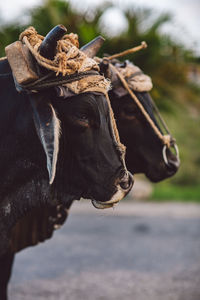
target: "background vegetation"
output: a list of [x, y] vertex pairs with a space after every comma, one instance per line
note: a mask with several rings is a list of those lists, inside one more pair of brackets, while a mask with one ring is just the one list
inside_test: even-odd
[[125, 31], [114, 36], [110, 35], [109, 28], [105, 27], [102, 21], [104, 13], [107, 9], [111, 8], [113, 4], [105, 2], [98, 8], [92, 8], [86, 11], [78, 12], [72, 6], [69, 2], [62, 0], [46, 0], [42, 6], [33, 9], [26, 13], [28, 17], [23, 24], [15, 22], [11, 24], [1, 24], [0, 35], [0, 55], [5, 56], [4, 50], [5, 46], [18, 39], [20, 32], [29, 25], [33, 25], [39, 32], [44, 35], [54, 26], [58, 24], [63, 24], [68, 28], [68, 32], [78, 33], [81, 45], [86, 43], [98, 35], [102, 34], [107, 39], [103, 47], [100, 54], [107, 53], [112, 54], [140, 44], [141, 41], [145, 40], [149, 46], [146, 50], [124, 57], [131, 60], [151, 76], [154, 84], [152, 95], [173, 134], [176, 138], [180, 151], [180, 156], [182, 163], [178, 174], [162, 183], [156, 184], [153, 195], [154, 199], [177, 199], [200, 200], [200, 136], [199, 132], [200, 118], [200, 85], [188, 79], [192, 69], [199, 69], [200, 58], [196, 57], [192, 51], [187, 49], [182, 45], [173, 40], [170, 36], [162, 35], [160, 32], [161, 25], [171, 21], [170, 15], [163, 15], [152, 19], [153, 11], [145, 9], [141, 10], [133, 8], [124, 12], [128, 25]]

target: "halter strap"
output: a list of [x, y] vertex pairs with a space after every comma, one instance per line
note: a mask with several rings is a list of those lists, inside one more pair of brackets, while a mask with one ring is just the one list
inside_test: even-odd
[[135, 95], [128, 85], [128, 84], [124, 78], [117, 69], [117, 68], [110, 64], [111, 69], [116, 73], [124, 87], [127, 90], [131, 97], [135, 102], [140, 109], [143, 114], [150, 125], [156, 134], [162, 142], [164, 144], [170, 147], [170, 144], [171, 136], [167, 128], [167, 132], [168, 134], [163, 136], [146, 111], [143, 106], [140, 102], [136, 95]]
[[180, 161], [179, 156], [179, 152], [177, 144], [176, 146], [176, 141], [172, 136], [169, 131], [169, 130], [156, 105], [151, 97], [150, 98], [153, 107], [155, 111], [160, 122], [165, 130], [167, 134], [166, 135], [162, 135], [158, 128], [152, 120], [137, 97], [130, 88], [124, 77], [120, 73], [117, 69], [116, 67], [111, 64], [109, 64], [112, 70], [116, 73], [124, 87], [127, 90], [131, 97], [135, 102], [140, 109], [147, 121], [150, 125], [154, 131], [155, 133], [162, 142], [163, 144], [163, 148], [162, 153], [164, 161], [166, 165], [170, 165], [169, 164], [167, 157], [167, 151], [170, 147], [174, 147], [176, 157], [178, 161]]
[[96, 71], [89, 71], [85, 72], [82, 72], [69, 75], [61, 76], [63, 75], [55, 76], [55, 72], [51, 72], [46, 75], [41, 77], [37, 80], [31, 83], [22, 85], [18, 83], [15, 82], [18, 91], [28, 91], [30, 92], [34, 90], [34, 91], [38, 91], [46, 89], [60, 85], [73, 82], [89, 76], [95, 76], [100, 74]]

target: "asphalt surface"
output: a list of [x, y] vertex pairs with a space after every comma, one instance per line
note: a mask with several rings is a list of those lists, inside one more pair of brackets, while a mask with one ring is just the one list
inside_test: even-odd
[[77, 201], [71, 212], [70, 216], [64, 226], [56, 231], [52, 239], [35, 247], [29, 248], [23, 251], [16, 256], [13, 273], [9, 290], [9, 300], [16, 300], [67, 300], [147, 300], [200, 300], [200, 205], [194, 204], [178, 204], [130, 203], [123, 202], [116, 208], [103, 211], [96, 210], [87, 202], [78, 203]]

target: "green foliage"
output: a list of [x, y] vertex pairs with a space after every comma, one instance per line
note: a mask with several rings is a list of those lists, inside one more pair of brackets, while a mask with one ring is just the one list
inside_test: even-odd
[[19, 25], [14, 24], [16, 25], [3, 26], [1, 27], [0, 34], [0, 57], [3, 56], [5, 56], [5, 47], [13, 42], [18, 39], [19, 35], [23, 29], [21, 29], [23, 28]]
[[[74, 10], [69, 2], [62, 0], [46, 0], [42, 5], [29, 11], [30, 18], [29, 22], [23, 26], [17, 23], [7, 24], [2, 24], [0, 31], [0, 55], [5, 56], [4, 50], [5, 46], [18, 39], [20, 32], [29, 25], [33, 25], [40, 34], [44, 35], [54, 26], [58, 24], [62, 24], [66, 26], [69, 32], [78, 33], [81, 46], [102, 33], [106, 39], [105, 44], [99, 54], [100, 56], [106, 53], [113, 54], [138, 45], [144, 40], [148, 43], [148, 48], [137, 53], [126, 56], [122, 59], [128, 59], [132, 61], [152, 77], [154, 88], [152, 91], [152, 96], [162, 113], [169, 127], [176, 138], [180, 149], [180, 153], [182, 164], [179, 172], [171, 179], [167, 181], [168, 185], [163, 189], [167, 192], [171, 188], [175, 183], [176, 195], [180, 195], [178, 191], [184, 191], [191, 199], [193, 196], [187, 193], [185, 188], [179, 190], [178, 185], [195, 185], [200, 184], [200, 155], [199, 151], [200, 147], [199, 129], [200, 125], [200, 88], [195, 85], [188, 82], [188, 63], [198, 64], [200, 59], [194, 55], [192, 50], [187, 50], [181, 45], [171, 39], [170, 36], [161, 35], [160, 30], [161, 26], [167, 22], [171, 22], [171, 18], [167, 13], [155, 18], [153, 11], [148, 9], [135, 9], [134, 7], [123, 12], [128, 22], [127, 30], [122, 34], [112, 37], [102, 24], [102, 17], [105, 11], [114, 5], [109, 2], [105, 2], [97, 8], [85, 9], [80, 13]], [[162, 198], [159, 188], [156, 187], [154, 196], [159, 194]]]
[[162, 183], [161, 183], [154, 185], [154, 189], [153, 192], [151, 196], [151, 200], [158, 201], [185, 201], [200, 202], [200, 188], [197, 186], [180, 186]]

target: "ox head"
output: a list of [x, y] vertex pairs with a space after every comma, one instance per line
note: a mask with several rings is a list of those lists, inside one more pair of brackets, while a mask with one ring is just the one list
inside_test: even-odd
[[[129, 170], [133, 173], [144, 173], [152, 182], [157, 182], [174, 175], [178, 170], [180, 163], [177, 146], [175, 144], [175, 155], [169, 147], [163, 145], [163, 144], [147, 121], [139, 108], [125, 88], [115, 72], [111, 69], [111, 65], [108, 60], [103, 60], [100, 64], [100, 68], [102, 73], [111, 80], [112, 89], [109, 93], [112, 107], [116, 120], [122, 143], [126, 146], [126, 163]], [[148, 92], [152, 87], [151, 81], [148, 76], [144, 75], [147, 82], [145, 91], [137, 92], [136, 89], [132, 89], [145, 110], [148, 114], [162, 135], [163, 134], [156, 120], [154, 113], [154, 106], [151, 98]], [[133, 64], [129, 62], [121, 63], [118, 61], [112, 61], [112, 63], [121, 69], [128, 67], [132, 68]], [[96, 54], [90, 50], [92, 43], [91, 41], [90, 43], [81, 48], [92, 57]], [[142, 74], [143, 74], [140, 69], [136, 67], [136, 76]], [[98, 43], [101, 44], [102, 38], [98, 36]], [[170, 142], [174, 145], [174, 141], [172, 140]]]
[[[116, 140], [111, 119], [111, 114], [108, 101], [103, 93], [95, 92], [90, 92], [82, 93], [77, 95], [62, 87], [57, 87], [44, 90], [37, 93], [32, 93], [30, 97], [34, 113], [34, 121], [38, 135], [46, 155], [49, 178], [49, 182], [53, 188], [55, 187], [60, 198], [71, 200], [78, 199], [81, 197], [92, 199], [93, 205], [98, 208], [104, 208], [111, 207], [125, 196], [131, 188], [133, 183], [132, 177], [128, 172], [125, 166], [122, 150]], [[40, 54], [47, 58], [52, 59], [55, 51], [56, 42], [66, 31], [63, 26], [58, 26], [51, 31], [45, 38], [40, 47]]]
[[[152, 182], [157, 182], [174, 175], [177, 171], [180, 163], [177, 151], [175, 153], [168, 147], [163, 145], [163, 141], [161, 140], [147, 121], [141, 110], [124, 87], [119, 79], [109, 68], [109, 64], [102, 66], [106, 75], [107, 73], [111, 80], [113, 88], [109, 95], [111, 100], [112, 107], [117, 121], [118, 128], [122, 142], [126, 145], [127, 149], [126, 154], [126, 162], [129, 170], [134, 173], [144, 173]], [[132, 88], [132, 90], [155, 125], [162, 135], [163, 135], [161, 128], [159, 126], [155, 116], [154, 104], [148, 92], [150, 83], [151, 82], [147, 82], [146, 87], [146, 91], [137, 91]], [[131, 68], [134, 65], [129, 62], [121, 63], [115, 62], [119, 70], [120, 69], [126, 68], [128, 64]], [[142, 73], [140, 69], [135, 75], [141, 75]], [[172, 139], [171, 141], [172, 145], [174, 143]], [[177, 150], [177, 149], [176, 144], [174, 149]], [[146, 78], [148, 80], [147, 75]]]

